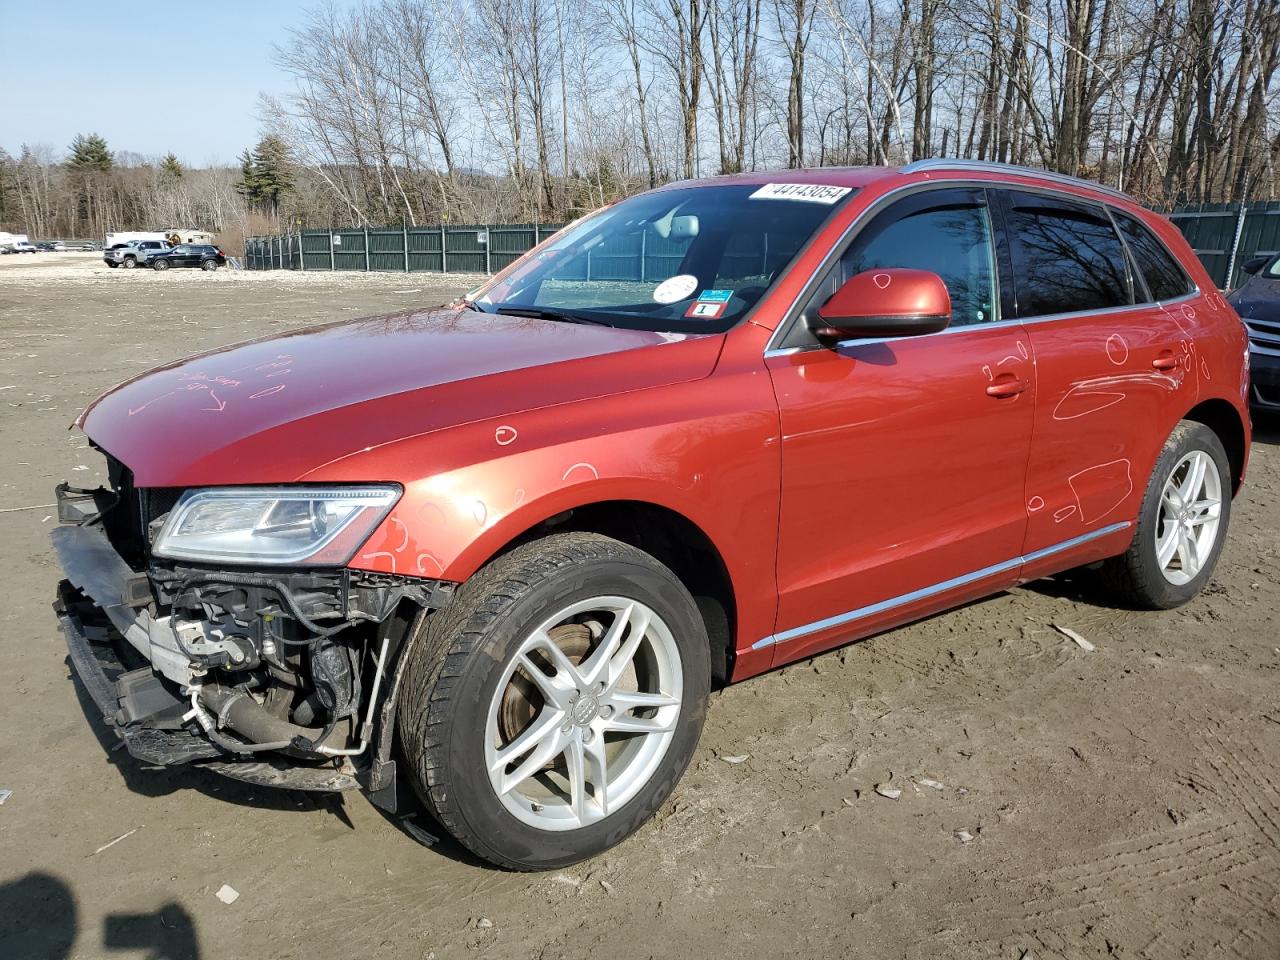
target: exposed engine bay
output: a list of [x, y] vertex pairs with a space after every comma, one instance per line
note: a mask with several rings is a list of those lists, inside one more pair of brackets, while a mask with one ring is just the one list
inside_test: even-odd
[[448, 603], [454, 586], [442, 581], [337, 568], [214, 566], [156, 557], [151, 545], [182, 491], [133, 489], [127, 469], [109, 457], [111, 488], [79, 489], [63, 484], [57, 488], [59, 528], [51, 535], [65, 574], [55, 605], [75, 669], [108, 723], [133, 755], [153, 765], [201, 763], [227, 775], [267, 785], [316, 790], [365, 789], [374, 801], [394, 810], [395, 768], [390, 746], [403, 650], [421, 616]]

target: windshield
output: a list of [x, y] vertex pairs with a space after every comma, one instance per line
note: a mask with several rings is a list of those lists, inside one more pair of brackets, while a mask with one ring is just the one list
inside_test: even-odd
[[715, 333], [727, 330], [762, 298], [804, 245], [853, 192], [852, 188], [821, 185], [768, 184], [688, 187], [638, 195], [584, 219], [488, 289], [473, 304], [484, 312], [516, 312], [654, 331]]

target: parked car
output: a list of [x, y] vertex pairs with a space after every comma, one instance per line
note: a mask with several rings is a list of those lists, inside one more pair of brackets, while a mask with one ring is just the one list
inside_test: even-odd
[[[131, 754], [154, 766], [195, 763], [256, 784], [323, 790], [363, 789], [378, 806], [397, 809], [397, 785], [409, 783], [442, 826], [477, 855], [512, 869], [556, 868], [602, 852], [636, 830], [666, 800], [695, 752], [713, 685], [740, 680], [1037, 578], [1089, 564], [1126, 605], [1170, 609], [1195, 598], [1214, 572], [1249, 455], [1244, 329], [1177, 229], [1123, 194], [1084, 181], [1002, 165], [927, 160], [900, 168], [794, 170], [679, 182], [629, 198], [574, 223], [450, 307], [340, 323], [216, 350], [133, 379], [98, 398], [77, 422], [106, 460], [110, 489], [60, 488], [55, 546], [65, 573], [56, 607], [77, 673]], [[588, 257], [609, 250], [608, 279], [594, 279]]]
[[1272, 413], [1280, 411], [1280, 256], [1269, 254], [1251, 258], [1242, 266], [1249, 279], [1228, 295], [1227, 299], [1241, 316], [1248, 330], [1251, 378], [1249, 399], [1255, 411]]
[[122, 267], [129, 269], [149, 265], [154, 257], [171, 249], [166, 242], [153, 240], [132, 240], [119, 244], [113, 244], [104, 254], [104, 260], [110, 267]]
[[220, 249], [212, 245], [183, 243], [157, 254], [150, 259], [150, 265], [157, 270], [164, 270], [173, 267], [184, 267], [199, 268], [209, 272], [226, 265], [226, 257]]
[[18, 241], [11, 245], [13, 253], [34, 253], [39, 252], [36, 245], [27, 241]]

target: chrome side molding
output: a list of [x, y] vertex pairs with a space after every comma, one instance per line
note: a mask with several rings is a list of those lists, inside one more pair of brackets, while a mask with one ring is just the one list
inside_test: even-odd
[[1020, 556], [898, 596], [770, 635], [752, 644], [751, 650], [758, 650], [789, 641], [834, 627], [850, 624], [862, 619], [950, 591], [1032, 562], [1038, 561], [1132, 526], [1132, 521], [1122, 521], [1030, 553]]

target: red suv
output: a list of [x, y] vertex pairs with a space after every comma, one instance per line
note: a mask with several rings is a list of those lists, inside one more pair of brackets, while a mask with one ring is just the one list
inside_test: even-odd
[[77, 673], [132, 754], [151, 764], [197, 763], [245, 781], [305, 789], [364, 789], [379, 806], [402, 809], [411, 786], [442, 826], [478, 855], [512, 869], [554, 868], [599, 853], [637, 829], [669, 795], [695, 750], [712, 688], [1054, 572], [1089, 565], [1130, 605], [1166, 609], [1193, 598], [1213, 572], [1249, 451], [1246, 331], [1175, 228], [1122, 194], [1075, 179], [996, 165], [931, 160], [899, 168], [793, 170], [675, 183], [582, 218], [450, 307], [333, 324], [191, 357], [118, 386], [91, 405], [78, 423], [108, 460], [111, 489], [59, 489], [58, 553], [66, 575], [56, 605]]

